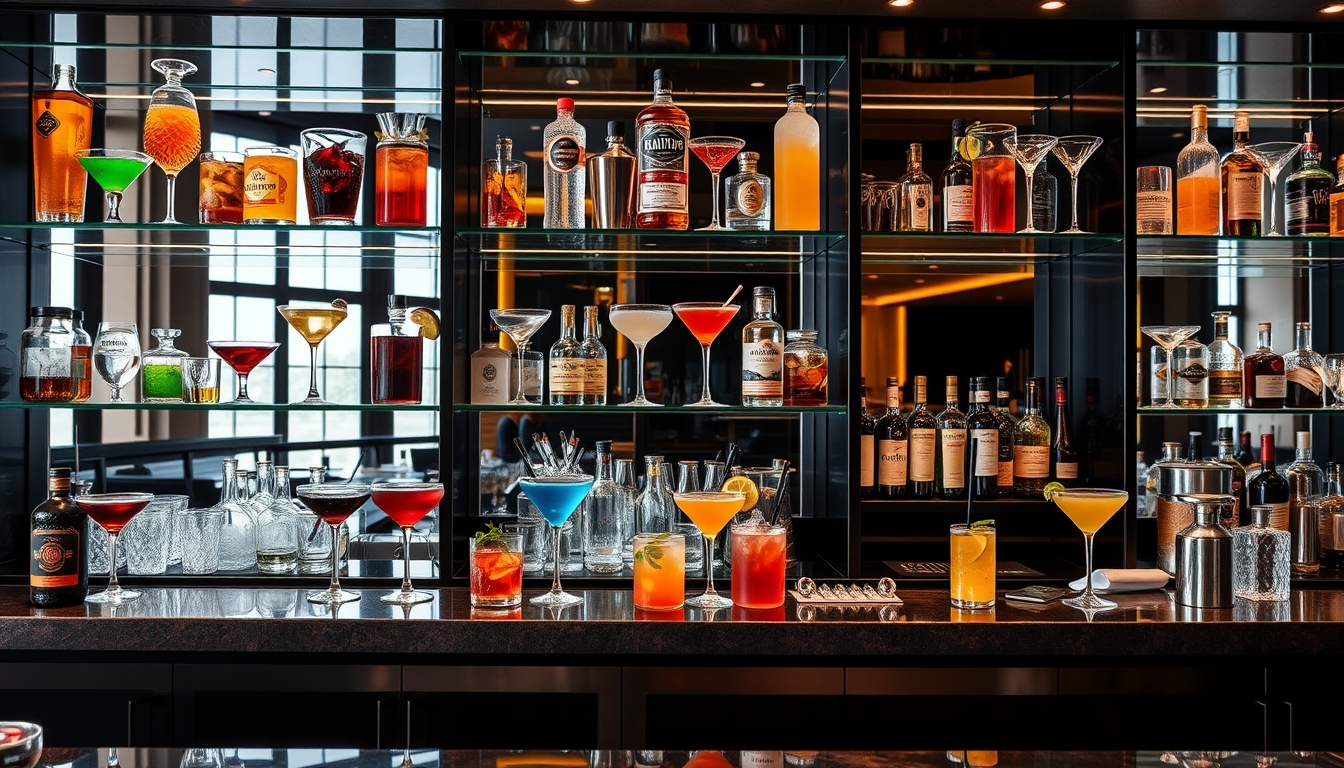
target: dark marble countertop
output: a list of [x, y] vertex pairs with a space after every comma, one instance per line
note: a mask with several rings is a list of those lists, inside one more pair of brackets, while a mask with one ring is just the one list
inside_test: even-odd
[[780, 609], [755, 611], [738, 608], [709, 612], [693, 609], [664, 612], [635, 611], [629, 590], [589, 590], [583, 604], [556, 610], [527, 605], [502, 614], [472, 610], [466, 589], [436, 590], [433, 601], [406, 609], [379, 602], [385, 590], [361, 590], [362, 600], [335, 609], [306, 602], [304, 589], [141, 588], [142, 599], [117, 608], [90, 604], [46, 611], [29, 606], [26, 587], [0, 587], [0, 652], [370, 654], [425, 658], [429, 655], [556, 661], [556, 657], [610, 660], [618, 664], [652, 654], [698, 660], [749, 658], [754, 662], [787, 659], [792, 663], [897, 665], [892, 657], [1046, 660], [1105, 658], [1305, 657], [1344, 646], [1344, 590], [1299, 590], [1283, 603], [1240, 602], [1231, 610], [1198, 610], [1175, 605], [1169, 591], [1112, 596], [1121, 608], [1091, 616], [1057, 602], [1046, 606], [1003, 601], [988, 612], [963, 612], [950, 608], [947, 590], [900, 589], [903, 604], [883, 611], [867, 607], [806, 609], [790, 599]]

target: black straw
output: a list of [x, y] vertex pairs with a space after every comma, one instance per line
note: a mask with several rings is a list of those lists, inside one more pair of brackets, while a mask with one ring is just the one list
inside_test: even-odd
[[364, 457], [364, 453], [362, 450], [349, 479], [347, 479], [346, 484], [352, 483], [360, 468]]
[[525, 470], [529, 477], [535, 478], [536, 476], [530, 457], [529, 452], [519, 437], [514, 437], [513, 442], [520, 452], [523, 462]]
[[777, 483], [774, 504], [772, 512], [771, 525], [778, 525], [779, 521], [779, 515], [784, 495], [784, 489], [786, 485], [790, 469], [790, 465], [788, 461], [784, 460], [781, 465], [781, 473]]

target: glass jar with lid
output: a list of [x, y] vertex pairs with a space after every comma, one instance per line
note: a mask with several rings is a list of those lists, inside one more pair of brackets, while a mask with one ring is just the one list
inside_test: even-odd
[[142, 402], [178, 402], [182, 401], [181, 372], [181, 361], [190, 356], [188, 352], [176, 348], [174, 340], [181, 335], [180, 329], [153, 328], [150, 333], [157, 340], [157, 346], [142, 355]]
[[73, 353], [76, 338], [72, 326], [72, 310], [67, 307], [31, 307], [29, 327], [22, 334], [20, 346], [20, 392], [22, 400], [33, 402], [72, 402], [79, 393], [79, 380], [74, 376]]
[[783, 406], [824, 406], [828, 404], [827, 393], [827, 351], [816, 343], [818, 331], [810, 329], [787, 330], [783, 364]]
[[78, 393], [75, 398], [75, 402], [87, 402], [91, 397], [91, 386], [93, 369], [92, 358], [93, 337], [83, 328], [84, 312], [79, 309], [72, 309], [72, 324], [74, 336], [74, 345], [72, 349], [72, 375], [78, 382]]

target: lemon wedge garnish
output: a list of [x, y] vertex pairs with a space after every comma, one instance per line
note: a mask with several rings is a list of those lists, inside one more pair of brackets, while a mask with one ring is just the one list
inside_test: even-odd
[[1048, 501], [1053, 501], [1053, 494], [1057, 491], [1066, 489], [1062, 483], [1055, 481], [1053, 481], [1046, 484], [1043, 490], [1044, 498]]
[[441, 328], [440, 319], [433, 310], [426, 308], [416, 308], [410, 312], [409, 317], [412, 322], [421, 327], [423, 338], [430, 340], [435, 340], [439, 337]]
[[972, 161], [981, 154], [982, 143], [979, 138], [971, 135], [971, 130], [980, 124], [978, 120], [967, 126], [967, 134], [959, 139], [957, 145], [958, 152], [968, 161]]
[[725, 481], [721, 489], [722, 492], [738, 492], [744, 494], [744, 500], [741, 511], [747, 511], [756, 507], [759, 499], [759, 492], [756, 486], [749, 477], [742, 475], [737, 475], [729, 478]]

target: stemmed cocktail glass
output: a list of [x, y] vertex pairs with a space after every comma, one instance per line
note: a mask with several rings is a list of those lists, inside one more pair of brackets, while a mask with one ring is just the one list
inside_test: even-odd
[[714, 205], [711, 225], [698, 230], [720, 230], [727, 229], [719, 224], [720, 194], [720, 172], [741, 149], [745, 145], [745, 141], [739, 138], [722, 136], [709, 136], [690, 140], [689, 146], [692, 151], [711, 171], [713, 182], [713, 201]]
[[529, 602], [534, 605], [560, 607], [583, 602], [584, 598], [563, 592], [560, 585], [561, 562], [561, 529], [586, 497], [594, 482], [593, 476], [584, 474], [558, 474], [538, 477], [522, 477], [518, 483], [529, 500], [536, 506], [553, 530], [554, 573], [552, 589], [546, 594], [534, 597]]
[[1031, 214], [1031, 204], [1033, 200], [1033, 176], [1038, 165], [1056, 145], [1057, 139], [1052, 136], [1041, 134], [1020, 134], [1003, 139], [1003, 145], [1017, 161], [1025, 173], [1028, 205], [1027, 226], [1018, 233], [1041, 233], [1034, 226], [1034, 220]]
[[332, 575], [329, 588], [325, 591], [307, 594], [307, 600], [312, 603], [325, 604], [337, 604], [360, 600], [360, 595], [342, 590], [339, 583], [340, 557], [340, 525], [371, 498], [372, 486], [364, 483], [350, 483], [328, 484], [301, 484], [296, 490], [299, 499], [315, 514], [330, 526], [332, 545]]
[[1098, 597], [1093, 591], [1093, 546], [1094, 536], [1113, 515], [1127, 503], [1130, 494], [1123, 490], [1082, 488], [1070, 489], [1053, 489], [1047, 486], [1047, 495], [1074, 523], [1084, 535], [1086, 548], [1086, 588], [1080, 596], [1064, 600], [1064, 604], [1090, 612], [1109, 610], [1118, 607], [1115, 602]]
[[117, 605], [140, 598], [140, 593], [122, 589], [118, 582], [116, 570], [116, 547], [119, 534], [130, 520], [147, 506], [155, 498], [151, 493], [132, 492], [83, 495], [72, 497], [76, 505], [108, 533], [108, 543], [109, 583], [105, 591], [87, 597], [85, 602]]
[[110, 149], [76, 150], [75, 156], [80, 164], [104, 190], [108, 209], [108, 213], [104, 223], [124, 223], [118, 214], [123, 194], [154, 160], [148, 154], [132, 150]]
[[1172, 354], [1176, 346], [1199, 331], [1201, 326], [1143, 326], [1139, 329], [1159, 344], [1166, 351], [1167, 363], [1167, 371], [1164, 377], [1166, 396], [1166, 401], [1161, 405], [1152, 407], [1167, 408], [1174, 408], [1178, 407], [1174, 401], [1174, 389], [1172, 369]]
[[649, 304], [618, 304], [610, 306], [609, 317], [611, 325], [635, 346], [637, 353], [635, 376], [637, 383], [637, 393], [634, 399], [621, 405], [642, 406], [662, 406], [646, 399], [644, 387], [644, 354], [646, 345], [670, 324], [673, 316], [673, 308], [667, 305]]
[[1279, 236], [1283, 235], [1277, 230], [1278, 210], [1275, 195], [1277, 179], [1283, 169], [1302, 147], [1301, 143], [1277, 141], [1257, 144], [1248, 148], [1248, 153], [1260, 164], [1263, 171], [1268, 177], [1270, 186], [1269, 196], [1271, 213], [1270, 228], [1265, 236]]
[[1102, 137], [1083, 135], [1060, 136], [1052, 151], [1070, 173], [1072, 212], [1072, 225], [1064, 234], [1085, 234], [1078, 226], [1078, 176], [1082, 167], [1103, 142]]
[[704, 534], [705, 550], [704, 561], [707, 580], [705, 593], [685, 600], [686, 605], [703, 608], [725, 608], [734, 605], [730, 599], [720, 596], [715, 590], [713, 580], [713, 559], [714, 539], [737, 513], [742, 511], [747, 496], [741, 492], [709, 491], [674, 493], [674, 502]]
[[703, 382], [701, 399], [687, 405], [695, 407], [720, 406], [710, 396], [710, 364], [711, 346], [717, 336], [732, 319], [740, 309], [739, 305], [710, 302], [687, 302], [673, 305], [673, 310], [699, 342], [703, 353]]
[[509, 335], [514, 342], [517, 349], [518, 390], [516, 396], [509, 404], [526, 405], [530, 404], [523, 394], [523, 379], [522, 372], [529, 339], [550, 317], [552, 311], [543, 309], [492, 309], [489, 313], [499, 329]]
[[1329, 408], [1334, 409], [1344, 409], [1344, 354], [1334, 353], [1325, 356], [1323, 365], [1324, 371], [1324, 379], [1333, 396], [1333, 401]]
[[167, 83], [153, 91], [146, 115], [143, 131], [144, 150], [165, 172], [167, 179], [167, 212], [163, 224], [177, 224], [174, 214], [174, 196], [176, 175], [197, 157], [201, 149], [201, 133], [199, 117], [193, 95], [181, 85], [181, 78], [196, 73], [197, 67], [190, 62], [176, 59], [156, 59], [150, 65], [165, 77]]
[[92, 351], [93, 362], [96, 370], [111, 389], [110, 403], [124, 403], [121, 393], [122, 388], [133, 381], [140, 367], [141, 353], [136, 323], [101, 322]]
[[256, 403], [248, 395], [247, 384], [248, 376], [253, 369], [267, 358], [281, 345], [277, 342], [245, 341], [207, 341], [208, 346], [238, 375], [238, 384], [237, 397], [228, 404]]
[[416, 482], [390, 482], [375, 484], [372, 489], [372, 497], [374, 504], [398, 524], [403, 534], [403, 562], [404, 570], [402, 586], [399, 592], [381, 597], [381, 602], [406, 605], [430, 601], [434, 597], [429, 593], [413, 591], [411, 580], [410, 536], [415, 525], [440, 503], [444, 494], [444, 485], [440, 483]]
[[310, 345], [310, 389], [307, 397], [300, 404], [326, 405], [330, 403], [320, 397], [316, 386], [317, 372], [317, 350], [322, 340], [328, 336], [348, 315], [347, 306], [345, 300], [335, 299], [329, 307], [298, 307], [291, 305], [281, 305], [276, 308], [286, 320]]

